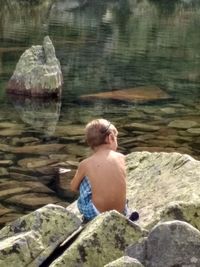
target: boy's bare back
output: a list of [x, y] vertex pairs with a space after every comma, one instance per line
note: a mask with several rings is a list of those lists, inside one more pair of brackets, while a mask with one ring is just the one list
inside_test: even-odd
[[101, 212], [114, 209], [120, 211], [118, 212], [123, 212], [124, 210], [126, 199], [126, 181], [125, 164], [124, 155], [121, 154], [109, 149], [105, 149], [98, 151], [88, 158], [82, 162], [82, 168], [83, 166], [85, 176], [87, 176], [91, 184], [92, 192], [92, 200], [97, 209]]

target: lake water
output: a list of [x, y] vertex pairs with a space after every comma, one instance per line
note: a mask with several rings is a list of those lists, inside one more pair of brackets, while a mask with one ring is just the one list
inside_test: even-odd
[[[88, 152], [83, 139], [83, 129], [85, 124], [93, 118], [102, 117], [109, 119], [119, 128], [119, 150], [125, 154], [135, 151], [159, 151], [187, 153], [198, 159], [200, 150], [200, 33], [199, 29], [200, 21], [200, 1], [196, 0], [168, 1], [139, 0], [87, 1], [63, 1], [44, 1], [37, 5], [27, 5], [25, 1], [1, 1], [0, 20], [0, 131], [1, 184], [4, 189], [6, 184], [16, 178], [9, 173], [25, 173], [25, 169], [30, 167], [31, 157], [46, 160], [58, 158], [62, 154], [59, 159], [78, 161], [86, 156]], [[47, 101], [19, 99], [7, 97], [6, 86], [22, 53], [31, 46], [41, 44], [45, 35], [49, 35], [55, 47], [57, 57], [61, 64], [64, 80], [62, 99], [60, 103]], [[159, 88], [171, 97], [167, 100], [160, 100], [140, 103], [136, 102], [103, 100], [87, 101], [80, 100], [80, 95], [123, 89], [134, 88], [143, 87], [144, 94], [152, 87]], [[16, 152], [13, 148], [17, 147], [50, 144], [64, 144], [67, 148], [67, 153], [54, 152], [36, 153], [31, 149], [24, 152]], [[21, 212], [21, 208], [29, 210], [29, 206], [21, 203], [16, 204], [19, 199], [14, 191], [8, 195], [0, 194], [2, 201], [2, 206], [11, 209], [16, 205]], [[54, 189], [52, 181], [47, 185]], [[7, 221], [14, 219], [14, 214]]]

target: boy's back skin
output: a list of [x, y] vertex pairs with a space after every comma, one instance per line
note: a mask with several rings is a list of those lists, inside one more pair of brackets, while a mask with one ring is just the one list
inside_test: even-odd
[[117, 146], [117, 136], [118, 132], [114, 126], [106, 120], [101, 119], [99, 120], [103, 120], [105, 133], [104, 143], [96, 146], [92, 146], [93, 151], [94, 151], [93, 155], [84, 160], [80, 163], [76, 173], [74, 177], [71, 182], [71, 190], [77, 191], [84, 177], [88, 177], [91, 185], [92, 197], [92, 201], [98, 211], [102, 212], [114, 209], [122, 213], [124, 212], [126, 204], [126, 180], [125, 157], [123, 154], [116, 152]]

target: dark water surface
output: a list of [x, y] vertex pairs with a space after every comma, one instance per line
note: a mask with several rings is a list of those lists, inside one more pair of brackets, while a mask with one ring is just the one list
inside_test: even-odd
[[[3, 162], [1, 170], [2, 184], [12, 180], [11, 170], [17, 172], [17, 168], [29, 169], [30, 165], [23, 166], [25, 160], [32, 158], [55, 159], [58, 154], [66, 155], [68, 160], [78, 161], [86, 156], [89, 150], [84, 146], [83, 135], [83, 126], [90, 120], [97, 117], [104, 117], [114, 122], [120, 131], [119, 144], [119, 150], [125, 153], [144, 150], [155, 151], [176, 151], [190, 154], [199, 160], [200, 144], [200, 32], [200, 1], [185, 0], [179, 1], [134, 0], [90, 1], [84, 5], [84, 1], [69, 0], [51, 1], [44, 1], [38, 5], [28, 5], [23, 1], [9, 1], [1, 1], [0, 20], [0, 157]], [[58, 103], [48, 101], [44, 103], [39, 100], [32, 101], [25, 99], [9, 98], [6, 94], [6, 85], [13, 72], [21, 54], [32, 45], [42, 44], [45, 35], [49, 35], [55, 47], [57, 57], [60, 61], [64, 78], [62, 101]], [[170, 95], [170, 100], [139, 103], [120, 101], [108, 101], [102, 100], [86, 102], [80, 100], [80, 95], [120, 89], [134, 88], [144, 86], [143, 92], [147, 91], [149, 86], [158, 87]], [[20, 152], [16, 153], [4, 146], [17, 147], [50, 144], [65, 144], [67, 148], [67, 153], [55, 151], [44, 153]], [[9, 201], [2, 196], [2, 205], [8, 208], [13, 207], [16, 200], [10, 201], [14, 193], [9, 195]], [[30, 208], [27, 204], [27, 210], [34, 209], [37, 205]], [[22, 206], [26, 209], [26, 205], [18, 203]]]

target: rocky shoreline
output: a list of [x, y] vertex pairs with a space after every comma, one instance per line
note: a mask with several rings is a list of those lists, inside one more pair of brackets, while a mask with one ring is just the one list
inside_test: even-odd
[[45, 206], [17, 219], [0, 230], [1, 247], [0, 252], [0, 266], [49, 266], [53, 267], [58, 266], [87, 266], [95, 267], [130, 266], [163, 267], [181, 266], [196, 267], [200, 266], [200, 197], [199, 193], [200, 179], [200, 162], [187, 155], [176, 153], [165, 153], [135, 152], [128, 155], [126, 160], [128, 176], [127, 186], [130, 209], [137, 209], [140, 213], [140, 220], [136, 223], [131, 222], [127, 218], [115, 211], [105, 212], [86, 225], [82, 224], [75, 202], [66, 208], [56, 204], [50, 204]]
[[[72, 202], [75, 196], [71, 194], [69, 187], [69, 183], [80, 160], [86, 157], [90, 152], [84, 141], [84, 128], [85, 122], [89, 120], [88, 116], [82, 123], [72, 123], [63, 121], [59, 122], [51, 133], [50, 137], [41, 132], [42, 126], [40, 123], [28, 125], [21, 122], [0, 120], [0, 197], [1, 201], [0, 210], [0, 229], [7, 223], [21, 216], [37, 209], [49, 203], [60, 204], [66, 207]], [[122, 123], [119, 119], [112, 119], [119, 130], [119, 151], [125, 154], [138, 151], [161, 152], [161, 151], [186, 153], [199, 159], [199, 127], [200, 123], [198, 113], [190, 116], [191, 120], [181, 119], [177, 119], [174, 114], [180, 114], [181, 107], [172, 108], [162, 111], [168, 113], [173, 111], [173, 117], [165, 119], [165, 125], [158, 121], [153, 121], [156, 112], [156, 108], [146, 109], [139, 106], [131, 112], [127, 121]], [[71, 169], [68, 173], [59, 175], [59, 168]], [[47, 125], [52, 124], [46, 115]], [[36, 116], [42, 119], [42, 109], [41, 114]], [[40, 127], [37, 133], [37, 129], [36, 126]], [[163, 117], [164, 124], [164, 115], [160, 113]], [[132, 119], [134, 122], [128, 122]]]

